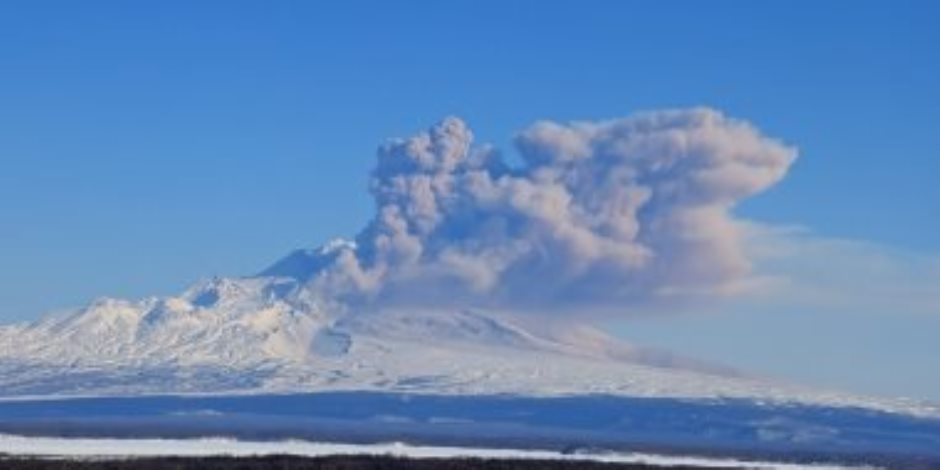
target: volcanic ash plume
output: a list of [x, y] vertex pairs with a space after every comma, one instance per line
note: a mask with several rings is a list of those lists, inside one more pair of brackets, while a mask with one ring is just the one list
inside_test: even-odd
[[311, 287], [330, 297], [356, 302], [416, 305], [472, 305], [525, 310], [568, 310], [583, 307], [625, 309], [661, 299], [726, 292], [747, 284], [750, 268], [732, 210], [738, 202], [773, 185], [784, 176], [797, 155], [795, 149], [763, 135], [751, 125], [707, 108], [650, 112], [605, 122], [538, 122], [518, 134], [515, 142], [523, 163], [512, 167], [490, 146], [474, 146], [472, 132], [462, 120], [451, 117], [412, 138], [393, 140], [380, 147], [370, 187], [378, 210], [365, 229], [310, 281]]

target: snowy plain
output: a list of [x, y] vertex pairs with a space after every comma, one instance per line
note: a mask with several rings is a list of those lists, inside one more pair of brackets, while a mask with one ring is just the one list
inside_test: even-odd
[[271, 455], [288, 455], [310, 457], [341, 455], [387, 455], [414, 458], [452, 458], [471, 457], [501, 459], [577, 460], [669, 466], [684, 465], [701, 467], [782, 470], [806, 468], [820, 470], [875, 468], [811, 463], [791, 464], [720, 458], [674, 456], [639, 453], [566, 454], [548, 451], [419, 446], [397, 443], [365, 444], [340, 444], [297, 441], [264, 442], [214, 438], [190, 439], [111, 439], [26, 437], [0, 434], [0, 454], [53, 458], [92, 458], [96, 459], [174, 456], [196, 457], [223, 456], [245, 457]]

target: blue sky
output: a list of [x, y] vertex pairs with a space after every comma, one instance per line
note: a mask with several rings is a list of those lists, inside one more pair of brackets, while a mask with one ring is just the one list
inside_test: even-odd
[[[818, 239], [863, 240], [875, 252], [904, 252], [904, 259], [933, 260], [940, 251], [940, 132], [939, 6], [934, 2], [532, 2], [230, 2], [81, 2], [9, 1], [0, 6], [0, 321], [20, 321], [101, 295], [134, 297], [174, 293], [200, 277], [254, 273], [290, 249], [356, 233], [373, 211], [366, 184], [377, 144], [390, 137], [409, 135], [448, 114], [466, 118], [479, 138], [511, 151], [512, 134], [539, 119], [597, 119], [624, 116], [636, 110], [708, 105], [755, 123], [762, 131], [800, 148], [800, 158], [782, 183], [740, 206], [739, 215], [767, 224], [806, 226]], [[924, 331], [940, 331], [940, 310], [921, 307], [855, 307], [784, 300], [775, 303], [737, 304], [717, 312], [618, 322], [612, 328], [627, 338], [801, 380], [875, 393], [906, 394], [940, 400], [940, 378], [929, 372], [940, 352]], [[940, 282], [940, 278], [885, 274], [877, 283]], [[865, 290], [862, 280], [845, 284]], [[808, 358], [823, 358], [807, 369]]]

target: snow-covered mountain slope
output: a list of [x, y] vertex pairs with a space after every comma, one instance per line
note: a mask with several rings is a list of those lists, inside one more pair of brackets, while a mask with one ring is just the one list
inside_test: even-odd
[[522, 327], [527, 322], [505, 314], [468, 310], [394, 310], [354, 312], [319, 302], [305, 287], [308, 274], [336, 250], [329, 247], [320, 251], [296, 252], [257, 276], [237, 279], [219, 278], [199, 283], [177, 297], [147, 299], [135, 302], [103, 298], [67, 315], [47, 318], [31, 324], [0, 327], [0, 397], [48, 395], [116, 395], [150, 393], [235, 393], [332, 391], [339, 390], [401, 391], [441, 394], [510, 394], [529, 395], [606, 394], [643, 397], [734, 398], [876, 408], [918, 414], [937, 414], [937, 410], [918, 404], [821, 392], [749, 377], [658, 352], [634, 348], [586, 326], [543, 328]]

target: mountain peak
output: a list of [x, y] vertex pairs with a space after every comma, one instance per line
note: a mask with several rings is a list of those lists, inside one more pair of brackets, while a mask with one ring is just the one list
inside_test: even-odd
[[341, 252], [356, 249], [355, 242], [340, 238], [336, 238], [315, 249], [298, 249], [285, 256], [258, 274], [259, 277], [284, 277], [294, 279], [301, 282], [307, 281], [332, 263]]
[[337, 309], [305, 287], [305, 282], [336, 254], [356, 247], [350, 242], [338, 241], [316, 250], [297, 250], [257, 276], [244, 278], [213, 278], [198, 283], [178, 296], [134, 301], [102, 298], [65, 317], [0, 328], [0, 395], [122, 395], [136, 393], [225, 393], [348, 390], [397, 391], [452, 394], [503, 393], [530, 395], [606, 394], [615, 395], [700, 398], [735, 397], [872, 407], [926, 414], [925, 407], [818, 391], [752, 378], [662, 352], [633, 347], [587, 325], [524, 314], [467, 309], [390, 308], [369, 310]]

